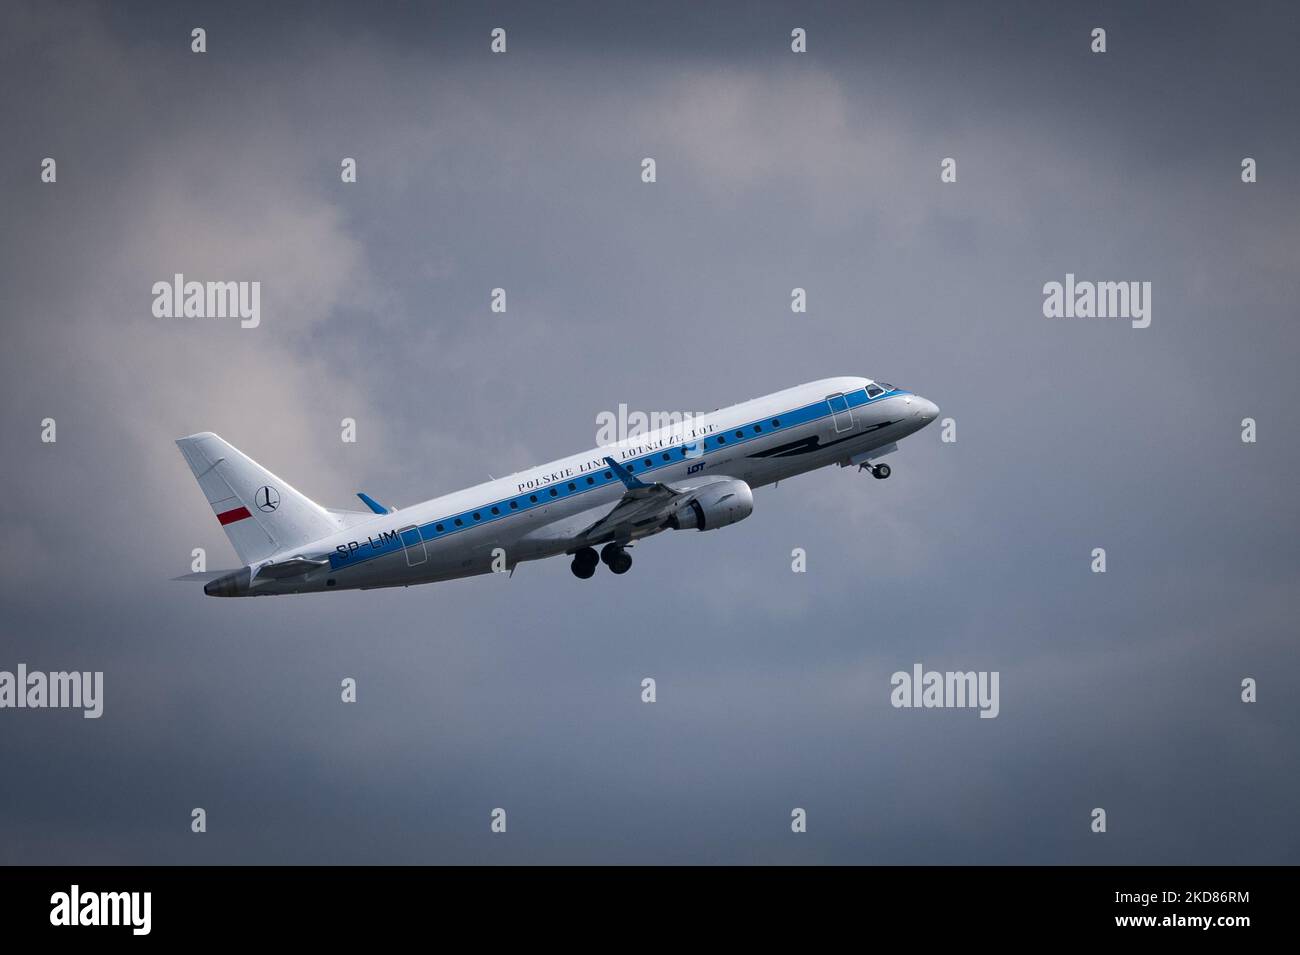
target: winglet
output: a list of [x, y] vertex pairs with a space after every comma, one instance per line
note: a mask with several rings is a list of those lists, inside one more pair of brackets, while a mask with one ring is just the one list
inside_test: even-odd
[[605, 457], [604, 461], [625, 485], [630, 489], [646, 488], [650, 486], [636, 478], [628, 469], [616, 462], [610, 457]]
[[377, 514], [387, 514], [392, 512], [389, 509], [380, 504], [363, 492], [357, 492], [358, 498], [373, 512]]

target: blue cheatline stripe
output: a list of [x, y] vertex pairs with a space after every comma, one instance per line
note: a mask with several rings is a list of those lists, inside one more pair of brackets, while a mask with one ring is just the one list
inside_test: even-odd
[[[627, 470], [636, 474], [657, 470], [686, 459], [694, 459], [831, 416], [830, 401], [823, 399], [806, 406], [758, 419], [714, 434], [700, 441], [673, 445], [670, 451], [659, 450], [621, 463]], [[440, 540], [462, 531], [613, 484], [622, 483], [612, 469], [602, 467], [563, 481], [425, 524], [417, 529], [424, 541]], [[403, 548], [402, 537], [408, 538], [408, 545], [418, 543], [413, 529], [399, 536], [391, 531], [379, 532], [345, 555], [336, 550], [330, 553], [330, 569], [352, 566]], [[854, 408], [911, 393], [896, 388], [873, 398], [867, 397], [864, 388], [844, 395], [849, 407]]]

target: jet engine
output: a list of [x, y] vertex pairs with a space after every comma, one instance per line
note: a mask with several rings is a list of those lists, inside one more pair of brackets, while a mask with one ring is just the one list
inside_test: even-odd
[[753, 510], [752, 490], [747, 483], [737, 479], [724, 479], [709, 484], [695, 491], [668, 519], [668, 525], [674, 529], [697, 529], [701, 531], [723, 527], [737, 522], [749, 516]]

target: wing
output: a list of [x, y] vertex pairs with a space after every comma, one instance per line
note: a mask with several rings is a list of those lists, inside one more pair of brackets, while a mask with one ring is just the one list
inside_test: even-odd
[[721, 476], [712, 476], [693, 482], [680, 482], [675, 484], [642, 482], [624, 467], [608, 456], [603, 460], [627, 487], [622, 498], [609, 513], [586, 528], [577, 536], [580, 543], [588, 546], [611, 540], [625, 542], [650, 535], [665, 528], [670, 517], [694, 491], [705, 485], [729, 479]]

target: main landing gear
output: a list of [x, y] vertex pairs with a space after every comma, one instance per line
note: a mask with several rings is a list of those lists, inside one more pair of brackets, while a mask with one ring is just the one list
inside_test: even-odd
[[871, 467], [871, 473], [874, 478], [883, 480], [888, 478], [892, 472], [890, 466], [886, 464], [881, 464]]
[[600, 558], [614, 574], [620, 575], [626, 573], [632, 567], [632, 557], [627, 552], [624, 547], [616, 543], [611, 542], [602, 549]]
[[582, 548], [574, 553], [571, 568], [572, 574], [581, 579], [588, 579], [593, 576], [599, 563], [604, 562], [614, 574], [623, 574], [630, 570], [632, 563], [632, 557], [622, 545], [611, 542], [604, 547], [599, 555], [593, 547]]
[[594, 574], [599, 562], [599, 558], [596, 551], [592, 548], [588, 547], [575, 552], [571, 566], [572, 574], [581, 579], [590, 579]]

